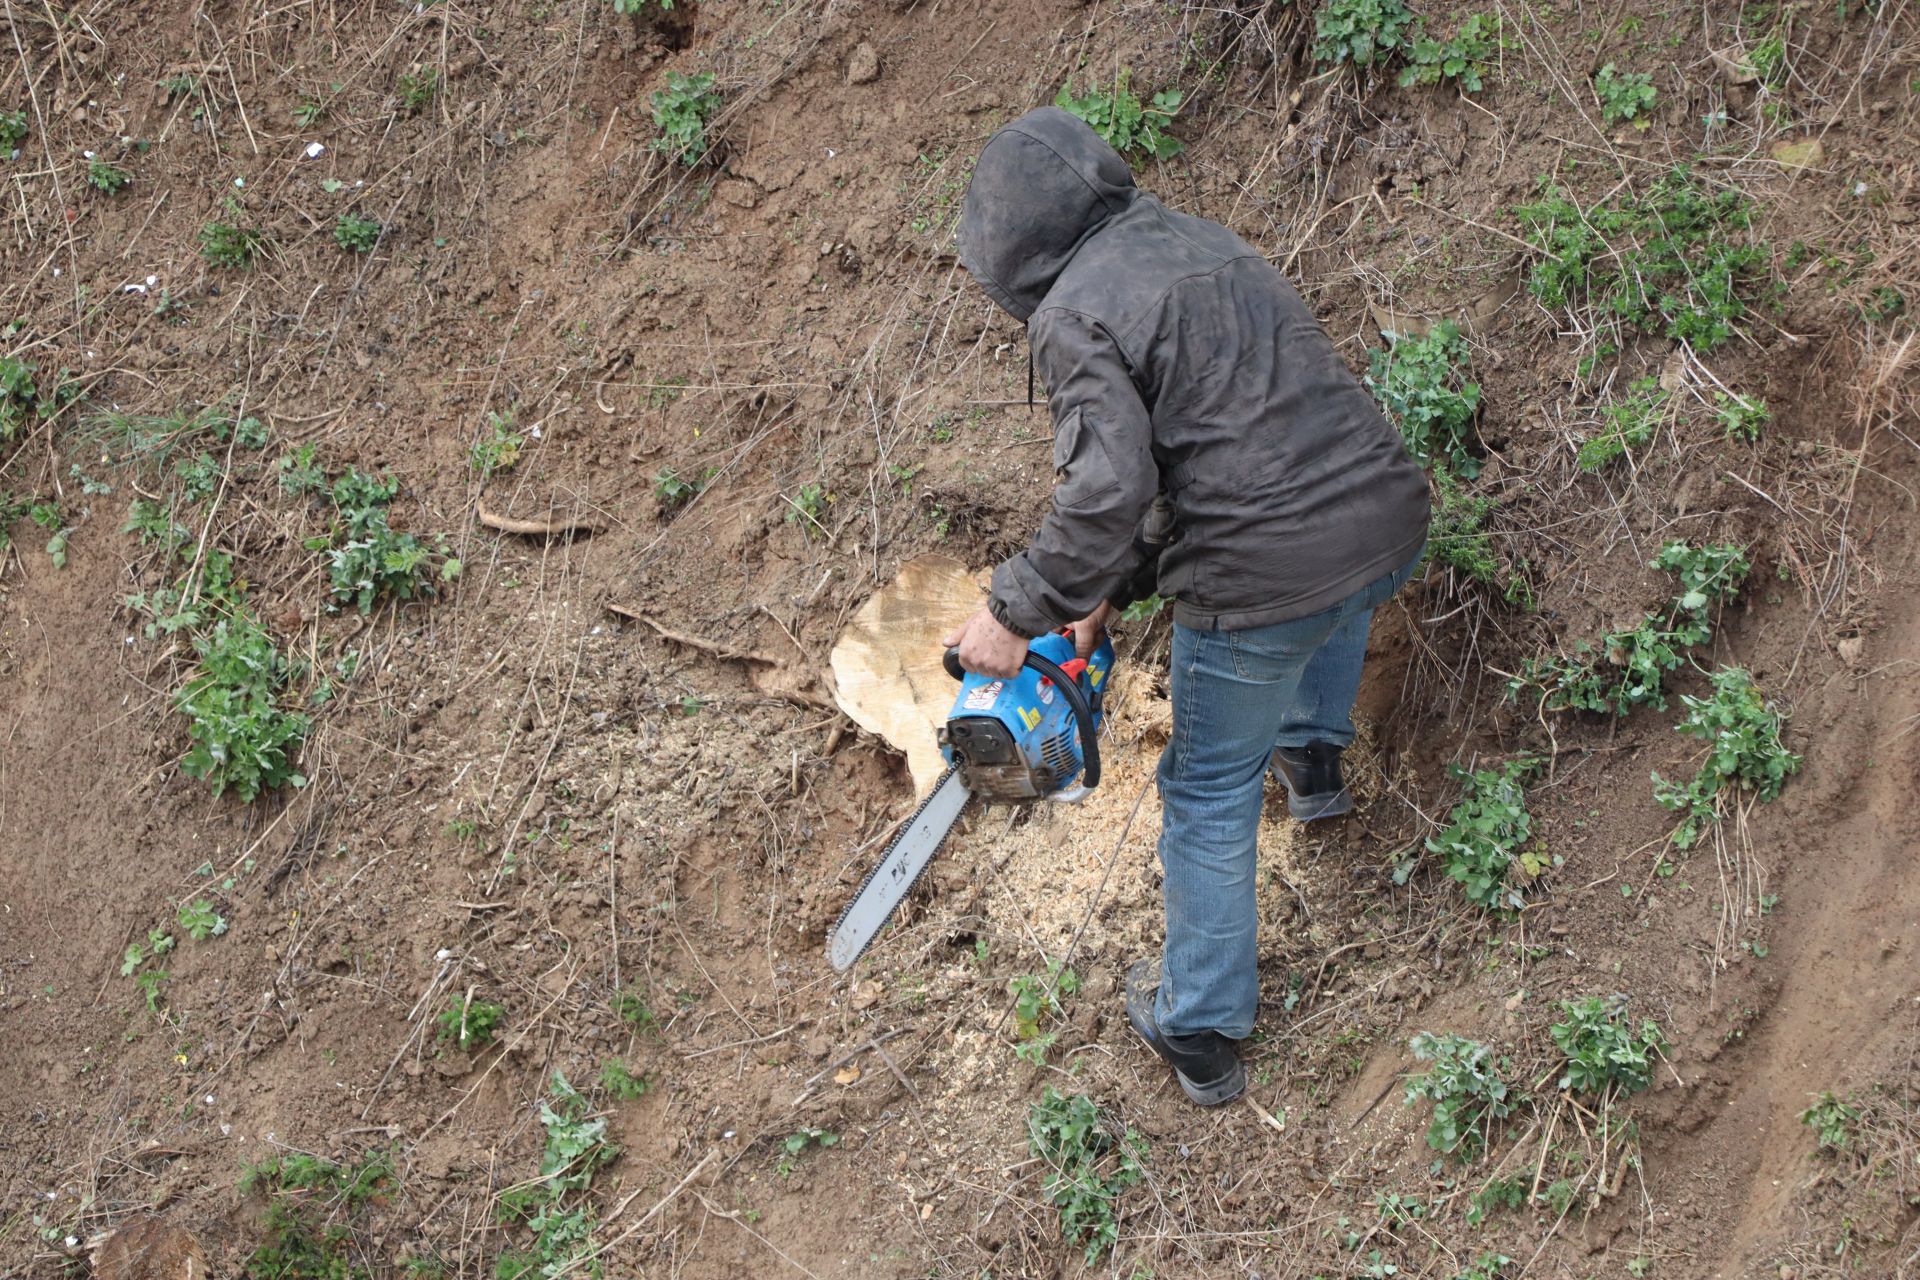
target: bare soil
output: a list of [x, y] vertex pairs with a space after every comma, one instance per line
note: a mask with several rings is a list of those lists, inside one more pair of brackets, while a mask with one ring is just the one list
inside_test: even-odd
[[[486, 1276], [531, 1234], [498, 1214], [502, 1193], [537, 1180], [554, 1073], [578, 1085], [621, 1151], [585, 1192], [608, 1276], [1456, 1276], [1500, 1253], [1506, 1277], [1920, 1276], [1920, 878], [1916, 396], [1920, 23], [1911, 2], [1655, 11], [1569, 1], [1489, 8], [1507, 41], [1480, 95], [1313, 67], [1310, 7], [997, 0], [714, 0], [631, 16], [597, 0], [390, 2], [8, 4], [0, 105], [32, 124], [4, 175], [4, 353], [74, 378], [81, 398], [0, 448], [0, 493], [57, 500], [70, 531], [64, 568], [24, 518], [0, 558], [0, 1105], [0, 1275], [321, 1275], [252, 1263], [271, 1209], [241, 1171], [289, 1153], [393, 1165], [370, 1203], [312, 1205], [340, 1233], [340, 1263], [371, 1275]], [[1049, 425], [1026, 401], [1024, 335], [966, 281], [949, 243], [971, 157], [999, 123], [1126, 65], [1136, 88], [1181, 87], [1180, 156], [1139, 170], [1170, 204], [1230, 223], [1295, 278], [1358, 371], [1385, 329], [1460, 318], [1473, 346], [1496, 553], [1533, 584], [1532, 610], [1437, 567], [1380, 614], [1363, 698], [1355, 818], [1302, 829], [1273, 795], [1262, 831], [1263, 1006], [1249, 1104], [1198, 1114], [1129, 1035], [1117, 993], [1126, 962], [1159, 944], [1153, 765], [1167, 728], [1164, 620], [1124, 628], [1106, 784], [1083, 806], [971, 813], [893, 929], [847, 980], [826, 967], [823, 934], [913, 794], [903, 762], [834, 707], [825, 658], [849, 615], [908, 558], [936, 550], [983, 568], [1022, 546], [1049, 496]], [[181, 772], [189, 637], [147, 635], [125, 598], [166, 580], [158, 555], [124, 530], [132, 503], [178, 485], [101, 453], [98, 416], [223, 402], [269, 425], [264, 453], [231, 452], [197, 535], [234, 558], [314, 717], [294, 786], [242, 805]], [[1803, 767], [1774, 804], [1736, 803], [1715, 838], [1678, 856], [1648, 774], [1688, 776], [1702, 753], [1666, 713], [1536, 716], [1504, 694], [1521, 661], [1638, 617], [1672, 591], [1648, 561], [1666, 538], [1741, 541], [1755, 572], [1697, 665], [1742, 664], [1783, 708]], [[1641, 336], [1584, 372], [1598, 318], [1534, 302], [1512, 209], [1551, 175], [1589, 200], [1680, 163], [1750, 197], [1780, 290], [1711, 355]], [[297, 446], [401, 480], [394, 525], [446, 540], [464, 571], [431, 599], [330, 609], [315, 507], [281, 491], [273, 462]], [[1477, 911], [1420, 849], [1459, 795], [1446, 767], [1529, 752], [1545, 761], [1528, 799], [1551, 868], [1510, 918]], [[1085, 1095], [1144, 1142], [1145, 1181], [1120, 1194], [1116, 1246], [1093, 1262], [1064, 1237], [1025, 1123], [1045, 1088]], [[1417, 1031], [1457, 1031], [1494, 1044], [1532, 1100], [1473, 1165], [1437, 1162], [1400, 1087]], [[1556, 1088], [1558, 1001], [1618, 992], [1671, 1040], [1653, 1088], [1597, 1115]], [[1684, 406], [1643, 450], [1595, 475], [1573, 464], [1610, 398], [1639, 375], [1662, 377]], [[690, 167], [657, 150], [649, 100], [673, 72], [715, 75], [714, 153]], [[1008, 981], [1066, 959], [1079, 976], [1042, 1067], [1015, 1055]], [[230, 926], [205, 942], [178, 937], [151, 1009], [122, 957], [204, 898]], [[1606, 62], [1651, 73], [1659, 95], [1647, 127], [1603, 123], [1590, 78]], [[437, 1038], [437, 1015], [465, 993], [505, 1006], [497, 1043], [468, 1054]], [[202, 258], [201, 227], [224, 216], [263, 232], [265, 256], [244, 272]], [[1709, 409], [1716, 386], [1765, 397], [1773, 412], [1758, 444], [1727, 439]], [[1799, 1114], [1827, 1089], [1856, 1107], [1848, 1148], [1823, 1151]], [[482, 478], [469, 452], [501, 414], [526, 438], [517, 465]], [[1517, 1177], [1530, 1201], [1469, 1222], [1474, 1194]], [[385, 227], [364, 257], [333, 241], [348, 209]], [[1777, 32], [1788, 71], [1757, 81], [1740, 59]], [[593, 1082], [613, 1058], [652, 1086], [624, 1101]], [[581, 528], [551, 537], [489, 528], [479, 512]], [[87, 185], [88, 151], [132, 175], [118, 195]], [[663, 468], [705, 485], [685, 504], [657, 492]], [[1782, 165], [1772, 147], [1813, 138], [1811, 166]], [[1419, 1217], [1382, 1216], [1383, 1196], [1417, 1199]]]

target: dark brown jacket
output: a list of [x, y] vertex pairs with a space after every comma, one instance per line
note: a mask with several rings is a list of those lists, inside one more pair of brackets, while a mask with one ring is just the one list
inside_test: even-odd
[[1291, 285], [1251, 246], [1220, 224], [1176, 212], [1136, 188], [1124, 160], [1083, 122], [1055, 107], [1032, 111], [993, 135], [977, 161], [960, 224], [961, 262], [999, 305], [1027, 324], [1034, 362], [1046, 385], [1055, 431], [1053, 504], [1030, 548], [997, 567], [989, 605], [1001, 623], [1029, 637], [1089, 614], [1102, 601], [1123, 594], [1147, 555], [1137, 537], [1158, 494], [1172, 509], [1172, 538], [1158, 558], [1158, 591], [1176, 600], [1175, 618], [1188, 627], [1243, 629], [1315, 614], [1415, 556], [1426, 537], [1428, 501], [1425, 477]]

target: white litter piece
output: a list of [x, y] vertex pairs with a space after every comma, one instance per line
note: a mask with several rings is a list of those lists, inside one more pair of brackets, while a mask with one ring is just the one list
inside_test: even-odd
[[306, 157], [310, 159], [318, 157], [324, 153], [326, 149], [324, 145], [316, 141], [309, 143], [305, 150]]

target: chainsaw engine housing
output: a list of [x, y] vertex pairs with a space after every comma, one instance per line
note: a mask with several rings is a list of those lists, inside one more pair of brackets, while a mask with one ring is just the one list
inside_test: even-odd
[[[1024, 802], [1055, 796], [1068, 791], [1082, 775], [1085, 761], [1078, 725], [1065, 696], [1048, 679], [1029, 666], [1012, 679], [996, 679], [967, 673], [939, 738], [944, 754], [973, 794], [989, 801]], [[1115, 656], [1110, 640], [1104, 639], [1077, 680], [1093, 711], [1096, 727], [1101, 719], [1106, 684]], [[1072, 639], [1056, 633], [1034, 638], [1031, 651], [1063, 667], [1075, 657]]]

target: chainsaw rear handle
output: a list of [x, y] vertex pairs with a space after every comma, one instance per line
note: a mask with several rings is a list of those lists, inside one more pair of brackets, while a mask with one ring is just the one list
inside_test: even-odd
[[[1080, 785], [1088, 789], [1096, 788], [1101, 778], [1101, 767], [1096, 726], [1091, 706], [1076, 679], [1051, 660], [1029, 650], [1024, 657], [1023, 665], [1032, 668], [1058, 688], [1074, 715], [1079, 728], [1083, 754], [1083, 775]], [[948, 648], [943, 659], [945, 670], [957, 681], [963, 681], [967, 673], [961, 665], [957, 648]], [[1086, 661], [1077, 658], [1075, 662], [1084, 670]]]

